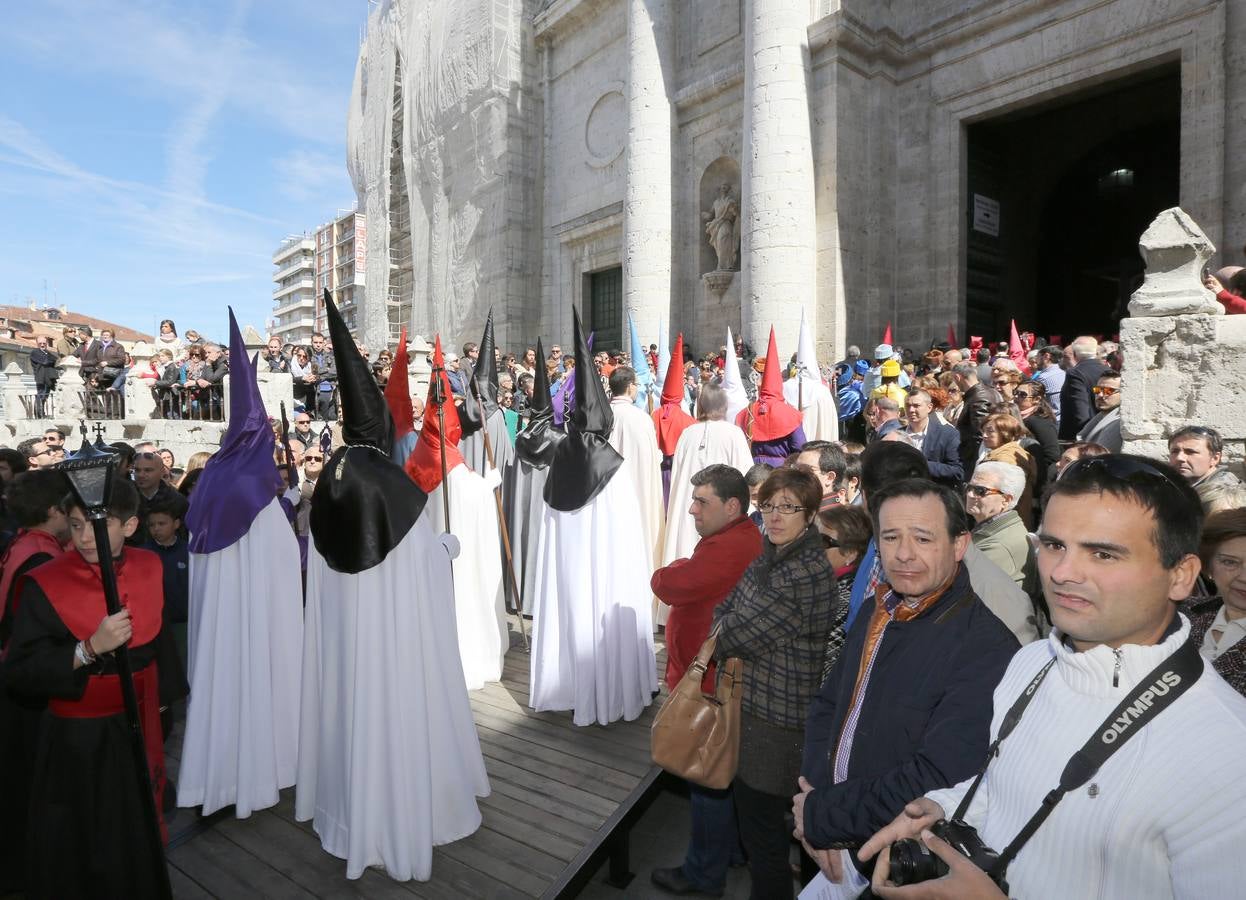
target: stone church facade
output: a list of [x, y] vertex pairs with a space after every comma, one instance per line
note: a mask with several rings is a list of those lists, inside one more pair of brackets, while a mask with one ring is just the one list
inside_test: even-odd
[[[824, 358], [838, 358], [847, 342], [871, 347], [891, 321], [897, 342], [912, 345], [1008, 319], [1007, 287], [979, 261], [1016, 221], [1012, 209], [1038, 207], [1039, 200], [1010, 199], [1059, 173], [1000, 170], [990, 191], [969, 190], [982, 167], [970, 159], [974, 127], [1167, 72], [1173, 87], [1176, 198], [1232, 263], [1240, 263], [1246, 230], [1246, 4], [1231, 0], [503, 0], [387, 0], [374, 9], [361, 50], [349, 112], [348, 163], [370, 229], [362, 336], [369, 345], [395, 338], [398, 325], [452, 345], [478, 337], [488, 310], [494, 308], [499, 344], [511, 349], [569, 339], [572, 306], [578, 307], [605, 346], [626, 346], [625, 316], [632, 314], [647, 344], [666, 326], [700, 351], [719, 347], [729, 326], [760, 349], [773, 323], [784, 355], [793, 352], [803, 309]], [[1102, 96], [1089, 120], [1059, 138], [1070, 145], [1148, 112], [1129, 92]], [[1042, 157], [1060, 157], [1061, 146], [1042, 146]], [[1001, 164], [1021, 157], [1008, 148]]]

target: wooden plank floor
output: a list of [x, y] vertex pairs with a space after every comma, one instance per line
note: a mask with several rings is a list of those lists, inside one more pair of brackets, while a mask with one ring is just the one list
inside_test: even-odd
[[[280, 804], [241, 821], [221, 814], [201, 821], [193, 810], [179, 810], [170, 823], [171, 847], [168, 857], [176, 897], [349, 898], [514, 898], [542, 896], [599, 837], [598, 831], [634, 791], [653, 777], [649, 751], [649, 726], [662, 698], [657, 699], [635, 722], [582, 728], [573, 726], [570, 713], [535, 713], [528, 707], [529, 657], [514, 643], [506, 659], [502, 682], [471, 693], [471, 704], [493, 793], [480, 801], [483, 826], [468, 838], [435, 849], [431, 880], [397, 883], [377, 869], [354, 881], [345, 878], [345, 862], [324, 852], [309, 823], [294, 822], [294, 789], [283, 791]], [[180, 748], [181, 723], [168, 743], [168, 768], [175, 775]], [[665, 654], [659, 643], [659, 673], [665, 669]]]

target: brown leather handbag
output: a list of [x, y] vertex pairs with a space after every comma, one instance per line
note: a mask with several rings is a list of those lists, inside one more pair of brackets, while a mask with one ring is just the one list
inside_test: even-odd
[[731, 658], [718, 668], [715, 695], [702, 693], [702, 682], [717, 644], [716, 630], [705, 641], [696, 657], [654, 718], [651, 728], [651, 753], [654, 762], [666, 770], [696, 784], [713, 789], [723, 789], [729, 786], [737, 770], [739, 752], [743, 662], [737, 658]]

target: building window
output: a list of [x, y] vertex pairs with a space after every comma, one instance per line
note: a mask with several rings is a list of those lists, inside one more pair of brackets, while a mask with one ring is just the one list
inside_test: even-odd
[[623, 345], [622, 338], [622, 267], [616, 267], [611, 269], [591, 273], [589, 277], [589, 326], [594, 335], [594, 350], [622, 349]]

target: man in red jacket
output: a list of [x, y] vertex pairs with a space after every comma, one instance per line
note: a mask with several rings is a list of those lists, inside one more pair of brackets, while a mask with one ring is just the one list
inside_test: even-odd
[[[761, 552], [761, 534], [747, 515], [750, 494], [744, 477], [732, 466], [717, 464], [706, 467], [692, 476], [693, 491], [690, 511], [700, 538], [691, 558], [677, 560], [655, 572], [650, 583], [655, 596], [672, 608], [666, 627], [667, 649], [666, 684], [672, 690], [697, 654], [708, 635], [714, 608], [728, 596], [748, 566]], [[651, 877], [654, 884], [673, 894], [722, 894], [731, 857], [739, 855], [734, 808], [730, 790], [712, 790], [690, 783], [692, 835], [682, 866], [654, 870]]]

